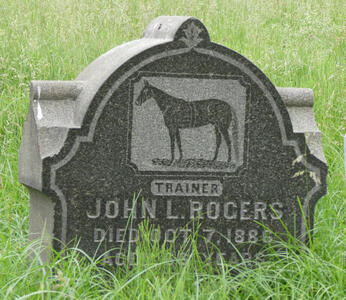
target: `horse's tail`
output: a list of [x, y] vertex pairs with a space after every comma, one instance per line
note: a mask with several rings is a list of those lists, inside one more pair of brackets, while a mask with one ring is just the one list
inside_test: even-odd
[[234, 150], [235, 157], [234, 158], [235, 161], [238, 162], [239, 154], [239, 149], [238, 130], [238, 120], [236, 112], [231, 108], [231, 114], [232, 116], [231, 121], [232, 143]]

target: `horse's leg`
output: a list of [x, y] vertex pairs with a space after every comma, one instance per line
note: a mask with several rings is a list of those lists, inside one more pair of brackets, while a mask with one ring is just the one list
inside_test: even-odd
[[169, 130], [170, 141], [171, 145], [171, 155], [170, 166], [173, 162], [175, 157], [174, 158], [175, 138], [175, 130], [172, 128], [167, 129]]
[[182, 160], [183, 156], [181, 144], [181, 139], [179, 130], [177, 127], [176, 132], [176, 138], [178, 146], [179, 152], [179, 159], [178, 161], [180, 162]]
[[218, 155], [219, 149], [221, 142], [221, 134], [219, 129], [216, 125], [215, 127], [216, 143], [215, 154], [213, 160], [214, 161], [216, 161]]
[[220, 128], [222, 134], [227, 145], [228, 151], [228, 162], [231, 162], [231, 141], [229, 135], [228, 129], [223, 127], [224, 128]]

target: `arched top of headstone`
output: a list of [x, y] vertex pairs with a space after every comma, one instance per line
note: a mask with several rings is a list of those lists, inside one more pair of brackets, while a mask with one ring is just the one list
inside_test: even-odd
[[209, 34], [206, 28], [202, 22], [197, 19], [192, 17], [174, 16], [160, 16], [152, 21], [147, 27], [143, 35], [143, 38], [153, 38], [174, 40], [175, 41], [180, 40], [189, 45], [198, 45], [202, 41], [210, 41]]

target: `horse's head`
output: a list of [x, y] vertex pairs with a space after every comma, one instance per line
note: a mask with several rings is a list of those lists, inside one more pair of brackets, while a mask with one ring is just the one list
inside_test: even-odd
[[152, 87], [146, 79], [143, 79], [144, 86], [141, 91], [135, 102], [136, 105], [142, 105], [142, 104], [153, 96], [152, 93]]

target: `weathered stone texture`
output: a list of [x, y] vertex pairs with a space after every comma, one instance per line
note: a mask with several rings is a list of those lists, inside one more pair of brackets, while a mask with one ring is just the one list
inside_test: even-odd
[[[321, 144], [321, 134], [316, 125], [313, 114], [313, 94], [311, 89], [291, 88], [276, 88], [256, 66], [238, 53], [210, 41], [208, 31], [200, 21], [189, 17], [159, 17], [149, 24], [142, 38], [112, 49], [94, 61], [73, 81], [32, 81], [29, 112], [25, 124], [19, 164], [19, 177], [21, 182], [29, 187], [31, 200], [30, 231], [33, 238], [44, 233], [44, 242], [48, 250], [43, 253], [43, 259], [49, 258], [49, 245], [58, 250], [70, 242], [80, 238], [79, 246], [90, 255], [114, 248], [110, 264], [121, 264], [119, 248], [129, 246], [134, 250], [138, 236], [138, 226], [146, 217], [154, 226], [160, 226], [161, 241], [171, 242], [176, 231], [179, 235], [175, 245], [180, 246], [191, 227], [192, 220], [198, 218], [201, 223], [200, 232], [210, 243], [201, 242], [198, 246], [201, 253], [206, 253], [208, 247], [215, 244], [226, 259], [238, 259], [235, 245], [243, 257], [252, 258], [271, 240], [270, 234], [261, 224], [285, 238], [284, 222], [290, 232], [303, 241], [307, 240], [307, 230], [313, 229], [313, 213], [316, 202], [326, 193], [327, 167]], [[298, 202], [299, 197], [310, 228], [306, 228]], [[132, 196], [140, 191], [141, 195], [137, 203]], [[127, 228], [132, 214], [131, 227]]]

